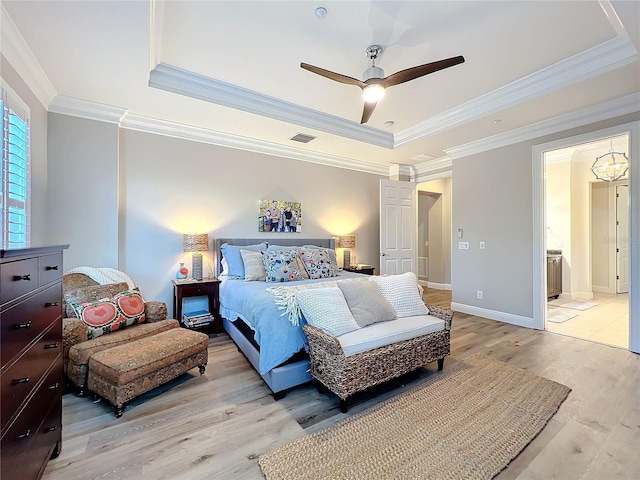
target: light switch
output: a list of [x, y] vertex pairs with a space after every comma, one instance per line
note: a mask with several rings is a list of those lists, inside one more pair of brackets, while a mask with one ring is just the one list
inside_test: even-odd
[[457, 231], [458, 238], [462, 238], [463, 236], [463, 232], [462, 228], [458, 228]]
[[469, 242], [459, 242], [458, 247], [459, 249], [464, 250], [468, 250], [469, 248]]
[[484, 249], [485, 247], [485, 243], [484, 241], [480, 241], [479, 243], [479, 247], [480, 249]]

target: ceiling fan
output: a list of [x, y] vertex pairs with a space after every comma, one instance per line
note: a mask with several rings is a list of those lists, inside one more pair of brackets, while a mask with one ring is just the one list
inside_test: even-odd
[[341, 83], [359, 86], [363, 91], [363, 97], [365, 101], [361, 122], [362, 125], [369, 120], [378, 102], [385, 95], [385, 89], [461, 63], [465, 61], [464, 56], [458, 56], [406, 69], [384, 77], [384, 70], [374, 64], [376, 60], [381, 54], [384, 49], [378, 45], [371, 45], [365, 50], [366, 55], [372, 62], [372, 66], [363, 72], [363, 81], [305, 63], [300, 64], [301, 68]]

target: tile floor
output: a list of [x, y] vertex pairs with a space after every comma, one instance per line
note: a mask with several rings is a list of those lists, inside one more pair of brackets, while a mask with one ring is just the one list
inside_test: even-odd
[[[579, 315], [562, 323], [547, 322], [547, 330], [552, 332], [628, 349], [629, 343], [629, 325], [628, 294], [618, 294], [594, 293], [594, 298], [589, 302], [597, 302], [598, 305], [584, 311], [563, 308]], [[562, 308], [548, 306], [548, 308]]]

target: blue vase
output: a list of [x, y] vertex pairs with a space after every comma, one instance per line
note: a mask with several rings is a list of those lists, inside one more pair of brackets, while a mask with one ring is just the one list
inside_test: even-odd
[[186, 279], [188, 276], [188, 270], [185, 266], [184, 268], [184, 263], [180, 262], [180, 267], [176, 273], [176, 278], [179, 279]]

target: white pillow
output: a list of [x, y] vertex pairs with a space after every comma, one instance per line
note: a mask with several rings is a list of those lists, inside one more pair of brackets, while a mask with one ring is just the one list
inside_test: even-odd
[[332, 336], [336, 337], [360, 328], [350, 311], [342, 292], [339, 287], [327, 287], [323, 288], [302, 289], [296, 293], [296, 300], [306, 320], [309, 324], [322, 330]]
[[392, 306], [398, 318], [420, 315], [428, 315], [429, 311], [424, 302], [420, 294], [417, 282], [417, 278], [415, 274], [411, 272], [402, 274], [385, 276], [370, 276], [369, 280], [375, 282], [379, 288], [383, 296]]
[[244, 281], [266, 281], [266, 272], [263, 261], [262, 253], [255, 251], [241, 249], [240, 252], [244, 265], [245, 273]]

